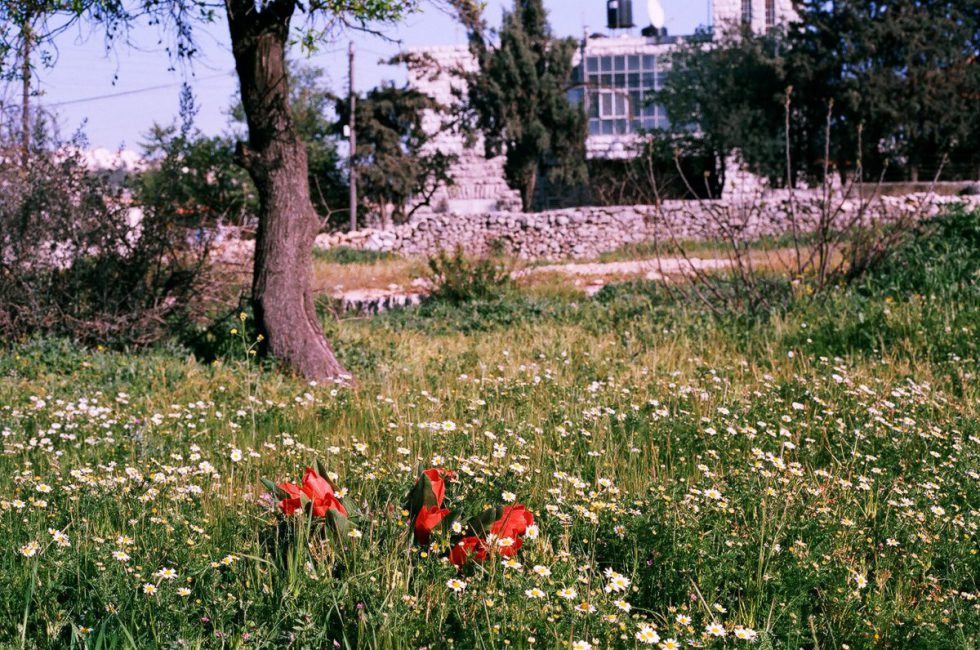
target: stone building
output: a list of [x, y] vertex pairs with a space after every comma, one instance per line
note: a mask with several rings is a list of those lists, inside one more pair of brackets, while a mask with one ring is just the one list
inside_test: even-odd
[[[644, 98], [651, 92], [660, 89], [670, 65], [670, 54], [686, 37], [669, 36], [661, 23], [662, 11], [657, 0], [650, 0], [652, 26], [643, 30], [644, 36], [615, 29], [611, 35], [595, 34], [585, 37], [575, 57], [574, 86], [570, 92], [572, 101], [583, 103], [588, 117], [587, 155], [591, 158], [620, 159], [632, 156], [641, 131], [668, 126], [663, 107], [645, 104]], [[470, 213], [512, 209], [520, 206], [519, 193], [509, 188], [503, 177], [503, 157], [487, 160], [481, 139], [469, 143], [457, 129], [445, 128], [447, 115], [430, 114], [426, 120], [433, 132], [440, 131], [430, 146], [459, 157], [450, 172], [455, 184], [439, 190], [427, 212], [449, 212]], [[457, 69], [472, 70], [476, 64], [466, 45], [413, 49], [408, 55], [409, 83], [451, 109], [465, 93], [465, 82], [452, 72]], [[711, 15], [714, 34], [746, 24], [758, 33], [797, 19], [792, 0], [713, 0]], [[736, 169], [732, 177], [752, 182]], [[726, 185], [726, 191], [740, 192], [739, 187]], [[608, 5], [619, 4], [628, 0], [607, 0]]]

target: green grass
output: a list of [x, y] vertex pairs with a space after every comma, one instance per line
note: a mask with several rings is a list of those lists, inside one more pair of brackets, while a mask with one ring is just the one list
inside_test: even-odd
[[[327, 323], [341, 357], [359, 377], [356, 389], [307, 385], [249, 360], [249, 342], [227, 334], [237, 351], [204, 365], [177, 348], [133, 354], [81, 350], [62, 340], [13, 344], [0, 358], [0, 647], [457, 648], [554, 648], [585, 640], [596, 648], [646, 647], [635, 636], [649, 625], [662, 638], [720, 648], [976, 648], [980, 631], [977, 542], [980, 471], [979, 293], [975, 274], [956, 266], [958, 282], [934, 283], [934, 274], [916, 276], [915, 256], [864, 286], [789, 304], [779, 314], [718, 320], [645, 282], [606, 288], [594, 301], [559, 293], [515, 293], [457, 306], [436, 302], [374, 319]], [[446, 540], [427, 550], [413, 544], [402, 507], [420, 466], [446, 466], [459, 474], [447, 491], [447, 507], [469, 515], [502, 502], [506, 491], [535, 512], [541, 535], [527, 540], [509, 567], [498, 557], [457, 571], [445, 558]], [[293, 482], [319, 456], [361, 512], [351, 518], [360, 538], [307, 532], [305, 517], [285, 524], [268, 502], [259, 478]], [[608, 569], [631, 581], [623, 592], [609, 591]], [[735, 637], [745, 628], [758, 635], [753, 645]], [[467, 583], [461, 594], [446, 586], [455, 577]], [[66, 534], [71, 546], [59, 546], [51, 530]], [[724, 638], [705, 631], [720, 623]]]
[[347, 246], [338, 246], [327, 249], [314, 248], [314, 259], [319, 262], [348, 265], [357, 264], [373, 264], [379, 262], [397, 260], [399, 256], [390, 252], [355, 249]]

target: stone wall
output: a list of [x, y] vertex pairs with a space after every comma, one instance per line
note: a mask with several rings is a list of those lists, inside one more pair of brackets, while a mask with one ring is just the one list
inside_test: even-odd
[[[491, 212], [479, 214], [426, 214], [409, 223], [386, 230], [367, 229], [350, 233], [324, 234], [317, 238], [317, 247], [324, 248], [339, 246], [393, 252], [408, 256], [427, 255], [461, 246], [469, 254], [485, 254], [492, 251], [501, 251], [526, 259], [545, 259], [549, 260], [590, 258], [626, 245], [652, 240], [675, 238], [682, 240], [732, 237], [743, 240], [791, 232], [794, 221], [800, 230], [812, 229], [824, 213], [821, 197], [811, 193], [797, 193], [791, 198], [785, 192], [775, 193], [767, 199], [742, 202], [720, 201], [668, 201], [661, 206], [586, 207], [527, 214], [516, 212]], [[836, 226], [841, 227], [856, 221], [892, 221], [904, 217], [922, 218], [934, 215], [946, 205], [963, 202], [980, 209], [980, 197], [952, 197], [919, 194], [902, 197], [884, 197], [870, 204], [856, 200], [833, 199], [830, 203]]]

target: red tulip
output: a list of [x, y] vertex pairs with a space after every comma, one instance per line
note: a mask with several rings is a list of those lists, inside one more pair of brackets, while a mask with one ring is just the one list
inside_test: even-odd
[[312, 469], [308, 467], [305, 473], [303, 483], [303, 490], [312, 502], [313, 515], [317, 517], [325, 517], [329, 509], [336, 510], [346, 517], [348, 512], [336, 497], [329, 483]]
[[433, 531], [449, 513], [449, 510], [438, 506], [423, 507], [416, 517], [414, 527], [415, 538], [418, 543], [423, 544], [428, 544]]
[[445, 483], [444, 478], [451, 479], [455, 477], [454, 472], [441, 468], [431, 468], [423, 471], [423, 473], [429, 480], [431, 484], [433, 494], [436, 500], [436, 505], [440, 507], [442, 506], [445, 494]]
[[525, 534], [527, 527], [533, 525], [534, 521], [533, 514], [522, 505], [517, 504], [504, 507], [501, 517], [495, 522], [491, 526], [490, 532], [498, 538], [510, 538], [518, 542], [521, 535]]
[[462, 567], [469, 559], [471, 555], [475, 555], [476, 559], [481, 561], [486, 559], [488, 553], [483, 541], [474, 536], [470, 536], [463, 539], [454, 545], [450, 553], [450, 559], [453, 564], [458, 567]]
[[288, 482], [277, 485], [280, 489], [289, 494], [289, 497], [283, 499], [279, 502], [279, 506], [282, 512], [287, 516], [291, 516], [298, 510], [302, 508], [302, 501], [301, 496], [304, 492], [297, 486]]
[[302, 487], [289, 483], [284, 483], [276, 486], [290, 495], [279, 502], [280, 509], [287, 516], [291, 516], [298, 510], [302, 509], [302, 498], [306, 497], [310, 502], [313, 516], [324, 518], [329, 510], [335, 510], [346, 517], [346, 510], [334, 493], [328, 481], [311, 468], [306, 467]]

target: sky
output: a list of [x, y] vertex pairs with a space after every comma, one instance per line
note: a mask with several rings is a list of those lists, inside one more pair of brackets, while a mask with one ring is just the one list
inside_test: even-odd
[[[225, 23], [220, 21], [196, 31], [201, 53], [191, 65], [174, 65], [165, 52], [157, 29], [138, 25], [129, 36], [133, 46], [117, 45], [107, 51], [102, 35], [80, 27], [62, 35], [57, 43], [57, 58], [51, 69], [40, 68], [34, 87], [40, 94], [35, 100], [57, 114], [62, 133], [67, 135], [82, 127], [91, 147], [138, 149], [144, 135], [153, 123], [170, 124], [178, 113], [178, 94], [182, 81], [190, 82], [199, 111], [195, 123], [208, 136], [226, 132], [228, 123], [227, 111], [237, 87]], [[337, 92], [347, 88], [347, 46], [352, 39], [358, 52], [355, 77], [357, 91], [363, 92], [386, 80], [404, 82], [404, 69], [378, 63], [409, 47], [465, 43], [465, 32], [451, 17], [429, 3], [422, 2], [424, 9], [384, 32], [388, 39], [356, 31], [339, 34], [335, 41], [323, 44], [319, 52], [309, 57], [297, 52], [295, 57], [325, 70], [324, 83]], [[555, 35], [580, 37], [587, 28], [589, 33], [605, 30], [605, 0], [544, 0]], [[689, 34], [708, 21], [709, 0], [661, 0], [670, 34]], [[499, 25], [504, 6], [511, 6], [512, 0], [489, 0], [486, 16], [493, 26]], [[647, 24], [646, 0], [634, 0], [634, 18], [639, 26]]]

